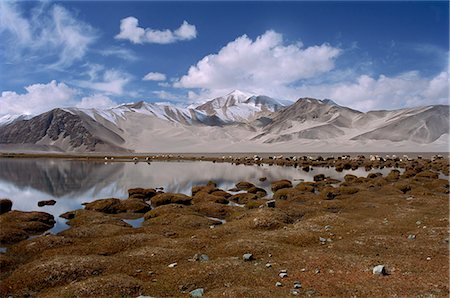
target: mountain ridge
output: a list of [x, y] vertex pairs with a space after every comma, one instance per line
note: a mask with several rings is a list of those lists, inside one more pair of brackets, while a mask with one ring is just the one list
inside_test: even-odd
[[287, 106], [280, 101], [263, 95], [257, 95], [234, 91], [224, 96], [215, 98], [196, 107], [184, 108], [166, 104], [149, 103], [142, 101], [121, 105], [108, 109], [57, 108], [29, 119], [19, 116], [11, 120], [12, 117], [3, 117], [9, 121], [0, 125], [0, 144], [43, 145], [53, 146], [64, 151], [88, 152], [93, 151], [130, 151], [145, 152], [168, 151], [174, 152], [237, 151], [256, 151], [260, 150], [287, 151], [291, 148], [302, 150], [321, 148], [327, 144], [334, 144], [336, 148], [356, 150], [360, 148], [384, 146], [395, 148], [418, 148], [441, 151], [447, 150], [449, 110], [449, 105], [434, 105], [412, 108], [363, 112], [339, 105], [328, 99], [300, 98], [292, 104]]

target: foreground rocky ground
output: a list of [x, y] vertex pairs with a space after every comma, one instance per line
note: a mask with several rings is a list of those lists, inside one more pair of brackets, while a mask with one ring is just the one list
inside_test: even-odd
[[[345, 176], [345, 181], [339, 182], [320, 175], [315, 176], [315, 182], [272, 181], [272, 192], [267, 193], [255, 183], [238, 182], [234, 190], [219, 190], [213, 182], [207, 185], [193, 187], [191, 196], [167, 193], [154, 189], [130, 189], [127, 200], [105, 199], [85, 204], [84, 208], [63, 214], [71, 228], [54, 235], [46, 233], [37, 237], [27, 237], [48, 230], [54, 223], [52, 216], [42, 212], [5, 211], [10, 210], [8, 201], [1, 201], [0, 242], [9, 249], [0, 255], [1, 276], [0, 297], [135, 297], [142, 295], [157, 297], [192, 296], [218, 297], [359, 296], [448, 297], [449, 293], [449, 183], [448, 179], [439, 179], [438, 173], [448, 174], [448, 159], [395, 161], [405, 169], [403, 173], [393, 169], [387, 176], [370, 174], [366, 177]], [[359, 166], [380, 168], [382, 161], [353, 161], [339, 160], [331, 164], [338, 169]], [[143, 218], [142, 226], [134, 228], [123, 220]], [[373, 268], [383, 264], [385, 271], [374, 275]], [[270, 159], [275, 162], [294, 163], [298, 161], [282, 159]]]

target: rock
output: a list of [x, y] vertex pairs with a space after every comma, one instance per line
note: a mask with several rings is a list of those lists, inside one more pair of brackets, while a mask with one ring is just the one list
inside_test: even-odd
[[301, 281], [294, 281], [294, 287], [293, 285], [294, 289], [298, 289], [302, 288], [302, 286], [300, 282]]
[[277, 201], [273, 200], [270, 200], [266, 202], [266, 206], [269, 208], [275, 208], [276, 203], [275, 202]]
[[384, 265], [378, 265], [373, 268], [373, 274], [376, 275], [387, 275], [387, 273]]
[[55, 205], [56, 203], [56, 201], [54, 200], [42, 200], [44, 201], [40, 201], [36, 204], [40, 207], [42, 207], [48, 205]]
[[253, 254], [249, 253], [245, 253], [243, 256], [243, 260], [245, 261], [249, 261], [253, 260]]
[[416, 235], [415, 234], [412, 234], [408, 235], [407, 239], [410, 240], [415, 240], [416, 239]]
[[317, 182], [322, 181], [324, 181], [326, 177], [324, 174], [316, 174], [318, 175], [314, 175], [313, 180], [313, 181]]
[[279, 277], [284, 278], [288, 277], [287, 272], [280, 272], [280, 274], [278, 274]]
[[282, 287], [282, 283], [280, 282], [276, 282], [275, 285], [277, 287]]
[[5, 213], [11, 211], [12, 207], [13, 204], [11, 200], [6, 198], [2, 198], [1, 200], [0, 198], [0, 215]]
[[156, 207], [169, 204], [191, 205], [192, 197], [187, 196], [187, 195], [175, 193], [162, 193], [164, 194], [159, 194], [153, 197], [151, 200], [152, 205]]
[[202, 288], [198, 288], [190, 292], [190, 296], [193, 297], [202, 297], [204, 294], [204, 289]]
[[300, 295], [300, 291], [297, 289], [291, 289], [290, 294], [294, 296], [296, 296]]
[[239, 182], [235, 185], [235, 188], [242, 191], [242, 190], [246, 190], [245, 191], [254, 187], [255, 187], [255, 185], [249, 182], [243, 181]]
[[209, 261], [209, 257], [205, 254], [195, 254], [193, 258], [194, 261], [205, 262]]
[[327, 239], [322, 237], [319, 237], [319, 240], [321, 244], [325, 244], [327, 241]]
[[177, 266], [177, 265], [176, 261], [175, 263], [172, 263], [168, 265], [169, 268], [173, 268]]
[[280, 189], [287, 188], [292, 188], [292, 184], [291, 181], [287, 180], [280, 180], [271, 183], [271, 188], [273, 192], [275, 192]]
[[272, 266], [272, 264], [270, 263], [266, 263], [265, 267], [266, 265], [266, 268], [271, 268]]

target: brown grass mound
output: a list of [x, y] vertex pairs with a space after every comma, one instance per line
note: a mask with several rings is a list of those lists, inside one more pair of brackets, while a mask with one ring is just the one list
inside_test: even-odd
[[284, 180], [275, 181], [271, 183], [271, 188], [273, 192], [275, 192], [280, 189], [287, 188], [292, 188], [292, 184], [291, 181], [287, 180], [284, 179]]
[[213, 194], [209, 194], [205, 192], [197, 192], [195, 196], [193, 197], [192, 202], [193, 204], [197, 204], [207, 202], [212, 202], [222, 204], [228, 204], [229, 201], [223, 196], [217, 196]]
[[143, 282], [137, 279], [124, 274], [113, 274], [104, 276], [94, 277], [67, 285], [56, 288], [43, 294], [42, 297], [46, 297], [50, 298], [57, 297], [135, 297], [141, 295], [144, 289]]
[[122, 200], [115, 198], [111, 198], [107, 199], [102, 199], [91, 202], [85, 204], [85, 209], [97, 211], [109, 214], [115, 214], [128, 212], [135, 213], [144, 213], [150, 210], [152, 208], [147, 204], [140, 199], [136, 199], [130, 198], [131, 199]]
[[236, 194], [228, 198], [229, 200], [239, 204], [245, 204], [249, 202], [250, 201], [259, 199], [257, 198], [259, 197], [255, 194], [249, 193], [238, 193], [240, 194]]
[[101, 274], [105, 267], [105, 261], [104, 257], [98, 256], [73, 256], [67, 255], [65, 256], [54, 256], [50, 259], [39, 259], [23, 265], [16, 270], [7, 278], [3, 282], [0, 286], [0, 296], [6, 297], [7, 293], [14, 292], [22, 296], [26, 296], [36, 291], [56, 286], [59, 286], [84, 279]]
[[151, 201], [152, 205], [156, 207], [168, 204], [173, 204], [190, 205], [192, 200], [192, 197], [187, 196], [187, 195], [175, 193], [162, 193], [164, 194], [159, 194], [152, 198]]
[[0, 244], [11, 244], [25, 239], [29, 236], [41, 233], [53, 227], [55, 223], [53, 215], [43, 212], [28, 212], [16, 211], [14, 210], [0, 215]]

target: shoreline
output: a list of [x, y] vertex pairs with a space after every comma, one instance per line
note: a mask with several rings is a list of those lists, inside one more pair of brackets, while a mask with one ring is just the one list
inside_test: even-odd
[[[301, 282], [302, 287], [299, 292], [307, 296], [351, 296], [356, 286], [358, 295], [374, 295], [385, 296], [394, 293], [403, 296], [432, 294], [439, 297], [448, 293], [448, 233], [448, 209], [441, 206], [448, 204], [448, 179], [438, 179], [438, 171], [448, 169], [448, 159], [435, 160], [415, 159], [399, 163], [406, 168], [403, 172], [392, 169], [389, 174], [373, 173], [358, 177], [348, 173], [341, 182], [321, 175], [319, 166], [312, 182], [280, 180], [270, 181], [271, 191], [263, 191], [259, 182], [235, 181], [235, 189], [220, 189], [213, 181], [205, 185], [192, 186], [192, 194], [171, 193], [152, 188], [134, 188], [128, 190], [128, 198], [120, 199], [112, 198], [100, 199], [84, 204], [82, 208], [59, 215], [66, 220], [69, 228], [55, 234], [45, 232], [55, 221], [47, 213], [10, 211], [0, 215], [3, 241], [11, 241], [6, 252], [0, 252], [2, 286], [0, 295], [56, 297], [81, 296], [119, 296], [136, 297], [140, 295], [181, 297], [201, 287], [208, 297], [225, 297], [249, 296], [284, 297], [289, 295], [293, 286]], [[371, 271], [381, 263], [389, 274], [379, 276]], [[20, 233], [13, 237], [19, 227], [31, 234], [45, 233], [23, 239]], [[361, 165], [381, 166], [380, 161], [367, 161]], [[136, 227], [129, 223], [131, 218], [143, 221]], [[421, 281], [413, 287], [404, 279]], [[347, 162], [352, 166], [352, 160], [333, 160]]]

